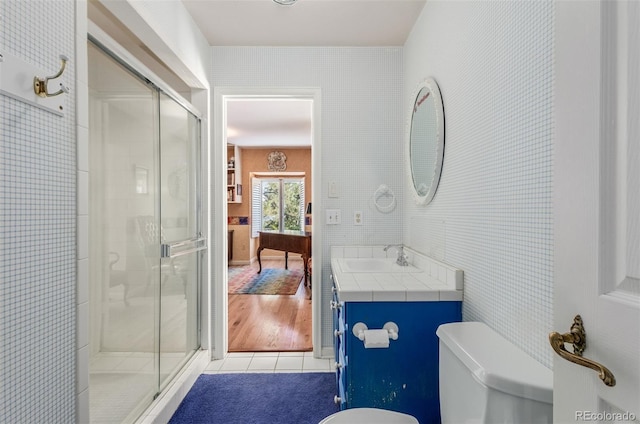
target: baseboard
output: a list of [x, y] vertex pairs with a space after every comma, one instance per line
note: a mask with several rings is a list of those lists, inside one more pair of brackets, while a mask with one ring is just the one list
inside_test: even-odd
[[[284, 256], [262, 256], [261, 254], [261, 261], [270, 260], [279, 260], [284, 261]], [[288, 261], [302, 261], [302, 257], [301, 256], [297, 254], [291, 253], [290, 255], [289, 253]], [[257, 261], [257, 258], [254, 260]]]
[[[250, 265], [257, 262], [257, 257], [254, 257], [249, 260], [233, 260], [228, 262], [228, 266], [243, 266]], [[284, 256], [261, 256], [261, 261], [266, 260], [280, 260], [284, 261]], [[288, 261], [302, 261], [302, 257], [297, 254], [290, 254]]]
[[334, 356], [334, 351], [333, 347], [322, 347], [321, 350], [321, 358], [333, 358]]

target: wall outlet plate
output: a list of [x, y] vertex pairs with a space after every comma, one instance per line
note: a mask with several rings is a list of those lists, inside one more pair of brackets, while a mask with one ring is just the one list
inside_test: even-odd
[[354, 225], [363, 225], [363, 218], [362, 211], [354, 211]]

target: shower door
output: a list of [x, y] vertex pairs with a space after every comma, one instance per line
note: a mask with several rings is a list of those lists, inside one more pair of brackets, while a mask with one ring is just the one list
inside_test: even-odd
[[89, 155], [89, 204], [90, 354], [89, 375], [90, 417], [92, 423], [128, 423], [136, 420], [199, 348], [198, 307], [202, 255], [206, 245], [200, 234], [200, 121], [190, 110], [133, 69], [92, 43], [88, 43], [90, 104]]
[[195, 116], [164, 93], [160, 93], [160, 213], [162, 233], [161, 238], [160, 315], [159, 330], [160, 390], [165, 386], [199, 346], [198, 321], [198, 296], [201, 256], [206, 247], [206, 242], [201, 233], [199, 192], [200, 193], [199, 151], [200, 143], [200, 122]]

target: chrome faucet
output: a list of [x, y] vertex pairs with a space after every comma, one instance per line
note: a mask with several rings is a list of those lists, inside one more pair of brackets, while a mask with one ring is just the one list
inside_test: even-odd
[[398, 256], [396, 261], [396, 265], [397, 264], [401, 266], [408, 266], [409, 264], [407, 259], [407, 255], [404, 252], [404, 246], [401, 244], [393, 244], [385, 246], [383, 250], [386, 252], [389, 248], [394, 247], [398, 250], [397, 251]]

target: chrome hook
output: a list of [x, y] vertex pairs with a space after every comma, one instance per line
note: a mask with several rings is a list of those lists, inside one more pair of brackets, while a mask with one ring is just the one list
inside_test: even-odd
[[62, 75], [66, 67], [66, 64], [69, 59], [64, 55], [60, 55], [62, 65], [58, 73], [52, 76], [43, 78], [34, 77], [34, 93], [43, 98], [56, 96], [61, 94], [69, 92], [69, 88], [61, 83], [60, 84], [60, 90], [54, 93], [49, 93], [47, 87], [49, 80], [58, 78]]

